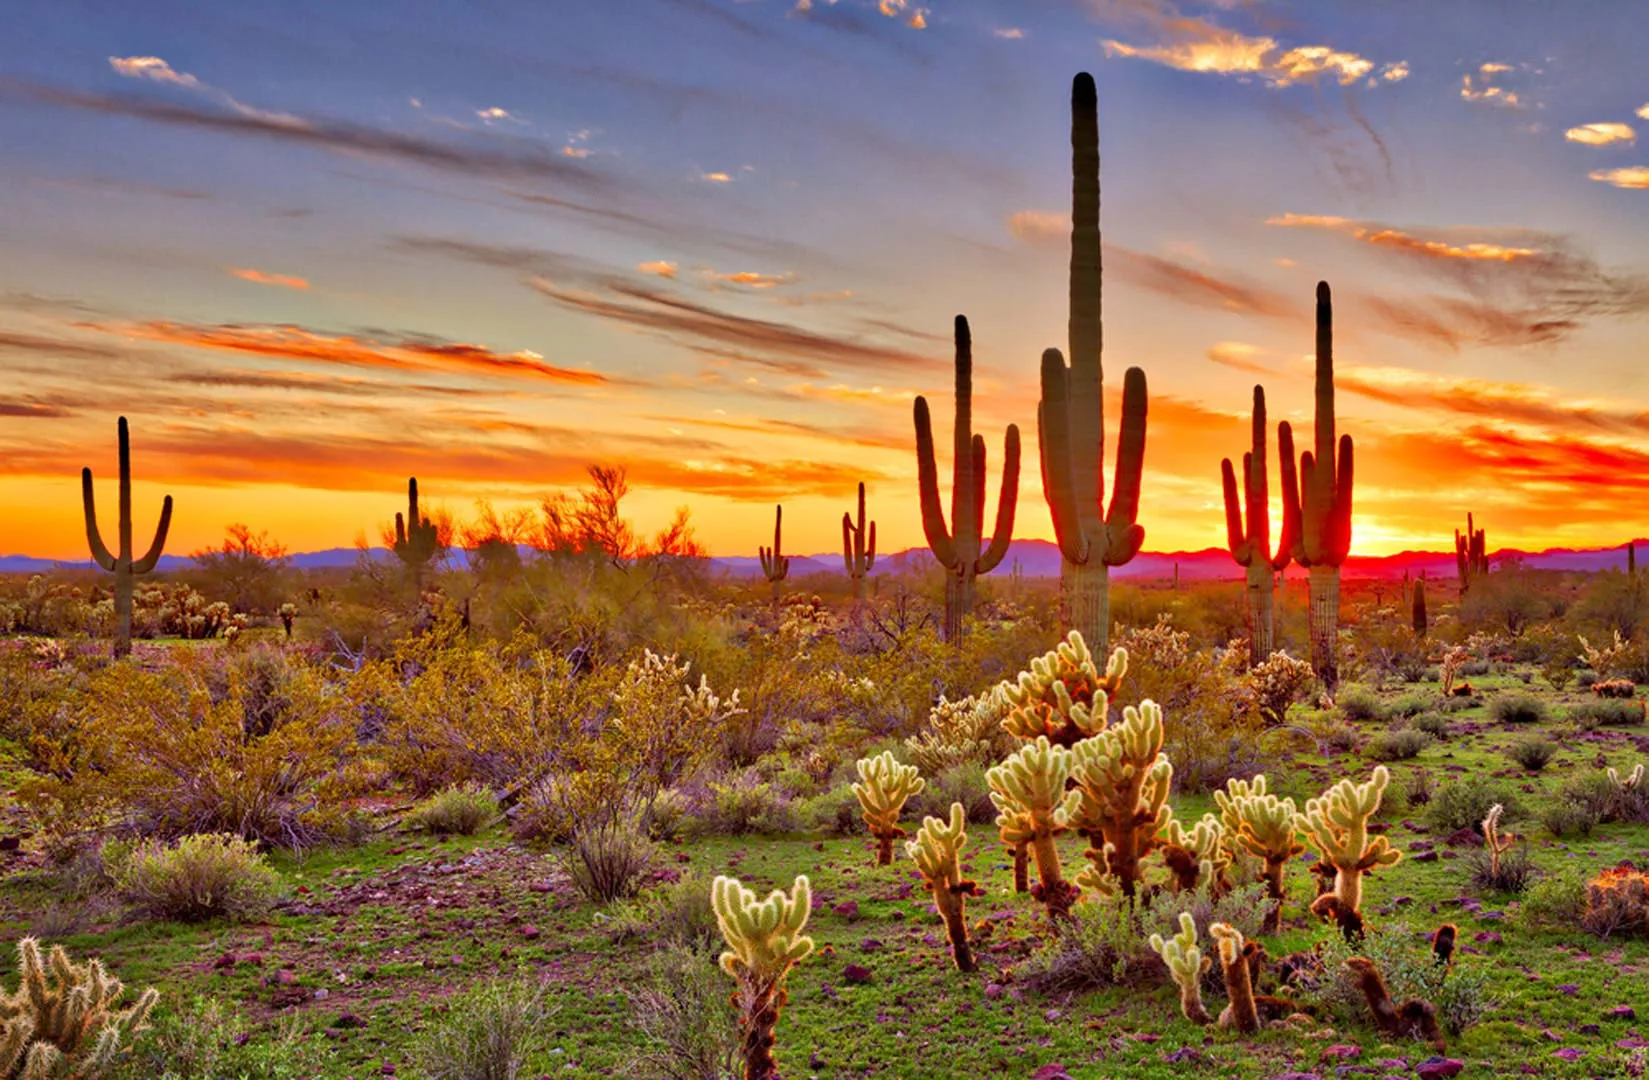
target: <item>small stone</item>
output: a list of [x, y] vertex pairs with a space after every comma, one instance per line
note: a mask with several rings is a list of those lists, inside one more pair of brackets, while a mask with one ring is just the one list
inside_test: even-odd
[[1196, 1049], [1189, 1047], [1183, 1047], [1176, 1050], [1162, 1053], [1163, 1062], [1176, 1064], [1197, 1062], [1201, 1060], [1202, 1056]]
[[843, 971], [843, 977], [845, 981], [855, 984], [868, 984], [873, 980], [873, 972], [867, 967], [855, 964], [848, 964]]
[[1584, 1036], [1596, 1036], [1601, 1033], [1601, 1029], [1599, 1025], [1594, 1023], [1588, 1023], [1577, 1028], [1577, 1032]]
[[1041, 1067], [1031, 1074], [1030, 1080], [1073, 1080], [1061, 1064], [1049, 1064]]
[[1005, 989], [1001, 984], [991, 983], [985, 986], [983, 993], [987, 1000], [998, 1000], [1004, 995]]
[[1428, 850], [1416, 852], [1411, 855], [1411, 860], [1415, 862], [1424, 863], [1428, 863], [1438, 861], [1439, 857], [1438, 853], [1434, 850]]
[[1573, 1062], [1583, 1056], [1584, 1051], [1574, 1047], [1565, 1047], [1553, 1052], [1553, 1056], [1563, 1060]]
[[1419, 1063], [1415, 1068], [1416, 1074], [1423, 1080], [1442, 1080], [1456, 1076], [1464, 1069], [1464, 1062], [1458, 1059], [1436, 1056], [1432, 1056]]
[[1560, 984], [1554, 989], [1568, 996], [1574, 996], [1581, 988], [1576, 984]]
[[866, 938], [861, 941], [860, 946], [861, 950], [867, 952], [874, 952], [883, 948], [883, 944], [879, 939], [871, 938]]
[[1333, 1044], [1323, 1050], [1322, 1056], [1324, 1059], [1349, 1060], [1357, 1058], [1361, 1053], [1361, 1048], [1355, 1045], [1347, 1044]]
[[1608, 1019], [1617, 1020], [1632, 1021], [1636, 1019], [1635, 1009], [1629, 1005], [1622, 1005], [1612, 1008], [1607, 1014]]
[[1474, 936], [1474, 940], [1479, 943], [1486, 944], [1493, 944], [1497, 945], [1503, 942], [1502, 936], [1499, 932], [1493, 931], [1479, 931]]
[[835, 905], [833, 909], [834, 914], [840, 917], [851, 920], [857, 917], [859, 913], [859, 906], [857, 901], [849, 899]]
[[519, 934], [525, 939], [532, 940], [537, 938], [541, 935], [539, 930], [534, 924], [527, 924], [520, 928]]

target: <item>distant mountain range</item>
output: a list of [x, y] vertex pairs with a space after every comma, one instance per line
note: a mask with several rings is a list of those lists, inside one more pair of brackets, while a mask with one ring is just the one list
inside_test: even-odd
[[[1198, 551], [1162, 553], [1143, 552], [1127, 565], [1111, 570], [1120, 579], [1172, 579], [1177, 565], [1181, 580], [1238, 580], [1244, 573], [1221, 547]], [[1400, 578], [1405, 572], [1417, 577], [1423, 570], [1430, 578], [1451, 578], [1456, 572], [1453, 550], [1442, 552], [1407, 551], [1387, 556], [1350, 556], [1343, 571], [1350, 578]], [[1595, 571], [1610, 568], [1625, 569], [1625, 544], [1593, 549], [1554, 548], [1532, 553], [1509, 548], [1491, 554], [1494, 562], [1516, 557], [1533, 569]], [[1060, 558], [1056, 544], [1041, 540], [1013, 541], [997, 574], [1010, 573], [1016, 563], [1026, 578], [1058, 577]], [[43, 559], [24, 555], [0, 555], [0, 573], [41, 573], [56, 569], [92, 569], [92, 562]], [[303, 570], [353, 566], [359, 552], [351, 547], [293, 554], [292, 565]], [[791, 577], [799, 578], [818, 573], [844, 573], [840, 554], [791, 556]], [[925, 547], [878, 556], [873, 574], [888, 573], [933, 561]], [[712, 557], [710, 564], [734, 577], [753, 577], [761, 574], [759, 559], [753, 556]], [[157, 568], [161, 573], [188, 569], [189, 558], [169, 555], [161, 557]], [[374, 559], [391, 559], [388, 549], [374, 548], [371, 553]], [[1298, 566], [1289, 567], [1289, 576], [1305, 574]]]

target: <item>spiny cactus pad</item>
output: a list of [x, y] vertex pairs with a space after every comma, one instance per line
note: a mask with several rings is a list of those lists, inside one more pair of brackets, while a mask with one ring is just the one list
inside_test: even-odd
[[1375, 767], [1369, 780], [1359, 785], [1346, 778], [1306, 804], [1304, 830], [1323, 857], [1336, 869], [1335, 895], [1341, 911], [1361, 915], [1361, 875], [1374, 868], [1395, 865], [1401, 857], [1384, 836], [1369, 837], [1368, 823], [1379, 807], [1391, 775], [1384, 765]]
[[1201, 999], [1201, 980], [1212, 964], [1212, 959], [1204, 955], [1198, 946], [1195, 922], [1190, 912], [1182, 912], [1179, 916], [1180, 932], [1166, 940], [1159, 934], [1153, 934], [1149, 940], [1150, 947], [1163, 959], [1180, 991], [1182, 1011], [1188, 1020], [1200, 1024], [1207, 1024], [1210, 1020]]
[[0, 1076], [18, 1080], [46, 1080], [58, 1077], [99, 1077], [111, 1071], [121, 1051], [129, 1049], [129, 1037], [147, 1028], [147, 1019], [159, 996], [155, 988], [146, 989], [131, 1006], [121, 1009], [116, 1006], [125, 989], [120, 980], [110, 975], [99, 960], [76, 966], [59, 945], [45, 959], [35, 938], [22, 938], [18, 944], [20, 985], [13, 995], [0, 994]]
[[910, 796], [920, 793], [926, 786], [916, 767], [898, 763], [890, 750], [876, 756], [858, 760], [855, 766], [861, 781], [851, 786], [862, 808], [862, 815], [870, 832], [879, 842], [878, 866], [891, 863], [892, 842], [905, 834], [898, 824], [904, 804]]

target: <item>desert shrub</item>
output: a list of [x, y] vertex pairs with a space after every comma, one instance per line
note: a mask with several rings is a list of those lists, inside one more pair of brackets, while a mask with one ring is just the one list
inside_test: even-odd
[[1583, 668], [1576, 673], [1575, 684], [1578, 690], [1587, 690], [1598, 681], [1600, 677], [1598, 673], [1590, 669]]
[[236, 836], [205, 834], [185, 837], [171, 844], [156, 840], [139, 843], [113, 867], [114, 884], [120, 896], [142, 914], [152, 918], [191, 922], [221, 917], [239, 921], [256, 919], [268, 913], [281, 893], [280, 877], [253, 845]]
[[1543, 737], [1533, 737], [1516, 740], [1504, 751], [1509, 759], [1531, 772], [1537, 772], [1543, 769], [1556, 755], [1558, 748], [1556, 744]]
[[623, 1040], [633, 1047], [624, 1074], [643, 1080], [736, 1080], [743, 1075], [740, 1061], [741, 1029], [727, 990], [727, 980], [714, 961], [705, 954], [677, 946], [649, 956], [641, 985], [624, 990], [628, 1008], [625, 1024], [632, 1037]]
[[1244, 677], [1245, 684], [1250, 688], [1261, 715], [1268, 726], [1279, 726], [1286, 722], [1288, 710], [1316, 681], [1315, 671], [1308, 661], [1292, 658], [1284, 651], [1276, 651], [1265, 661], [1251, 669]]
[[1401, 781], [1406, 803], [1411, 806], [1422, 806], [1429, 803], [1436, 789], [1435, 781], [1430, 771], [1422, 767], [1415, 767], [1407, 772]]
[[1446, 834], [1466, 828], [1478, 828], [1492, 806], [1498, 803], [1504, 807], [1503, 818], [1509, 821], [1519, 816], [1520, 803], [1510, 786], [1481, 776], [1473, 775], [1442, 784], [1433, 795], [1427, 807], [1427, 819], [1434, 828]]
[[1356, 750], [1362, 740], [1362, 734], [1353, 726], [1330, 711], [1318, 711], [1306, 716], [1300, 729], [1316, 743], [1320, 751], [1327, 757]]
[[1519, 917], [1525, 925], [1535, 928], [1566, 931], [1583, 924], [1587, 908], [1586, 876], [1578, 868], [1567, 867], [1557, 871], [1540, 874], [1523, 894]]
[[1588, 931], [1603, 939], [1617, 932], [1640, 935], [1649, 934], [1649, 875], [1626, 862], [1601, 873], [1586, 884], [1586, 911], [1581, 923]]
[[481, 982], [450, 1000], [446, 1013], [430, 1026], [412, 1049], [422, 1075], [430, 1080], [517, 1080], [529, 1058], [541, 1047], [553, 1009], [544, 1000], [544, 988], [529, 975], [521, 975], [512, 979]]
[[473, 835], [481, 831], [497, 817], [499, 812], [498, 801], [484, 785], [472, 783], [450, 786], [418, 805], [404, 820], [405, 826], [410, 829], [442, 835]]
[[656, 858], [655, 847], [633, 818], [612, 818], [576, 824], [562, 857], [563, 865], [581, 895], [591, 902], [606, 903], [635, 896]]
[[1399, 922], [1371, 930], [1354, 946], [1335, 936], [1323, 948], [1324, 972], [1306, 994], [1342, 1025], [1368, 1026], [1371, 1022], [1367, 1004], [1355, 974], [1346, 969], [1343, 962], [1354, 954], [1369, 958], [1382, 973], [1393, 1000], [1399, 1004], [1414, 998], [1432, 1003], [1440, 1025], [1451, 1035], [1457, 1035], [1483, 1018], [1497, 1004], [1482, 966], [1457, 953], [1453, 966], [1437, 965], [1424, 939]]
[[1431, 735], [1418, 729], [1405, 727], [1395, 730], [1389, 730], [1377, 733], [1364, 745], [1363, 754], [1373, 760], [1386, 762], [1413, 758], [1433, 744], [1435, 740]]
[[1645, 723], [1645, 706], [1644, 702], [1616, 700], [1597, 700], [1577, 704], [1567, 709], [1566, 718], [1582, 730], [1590, 731], [1602, 726], [1632, 726]]
[[87, 831], [118, 825], [138, 834], [171, 838], [201, 833], [231, 833], [267, 844], [299, 848], [342, 831], [346, 823], [339, 805], [358, 783], [352, 767], [353, 733], [337, 696], [317, 672], [301, 665], [290, 668], [272, 730], [260, 734], [247, 731], [243, 683], [233, 669], [214, 668], [214, 658], [185, 653], [159, 672], [123, 665], [93, 672], [71, 705], [73, 733], [56, 747], [54, 760], [42, 775], [21, 785], [20, 795], [52, 830]]
[[1043, 994], [1083, 993], [1098, 988], [1139, 983], [1161, 970], [1161, 959], [1149, 949], [1146, 937], [1141, 936], [1135, 916], [1126, 904], [1080, 902], [1072, 911], [1072, 920], [1057, 933], [1044, 938], [1016, 971], [1025, 986]]
[[644, 890], [635, 898], [616, 907], [611, 914], [607, 930], [616, 941], [644, 940], [656, 946], [668, 945], [691, 949], [701, 956], [714, 956], [722, 947], [722, 939], [712, 903], [710, 882], [694, 874], [685, 874], [672, 882], [664, 882]]
[[1540, 813], [1541, 824], [1556, 837], [1565, 837], [1571, 835], [1590, 836], [1601, 820], [1601, 814], [1595, 807], [1584, 802], [1573, 802], [1565, 800], [1548, 805]]
[[986, 778], [986, 769], [977, 764], [966, 763], [950, 767], [927, 779], [923, 790], [909, 800], [905, 811], [910, 820], [918, 823], [927, 816], [948, 820], [950, 806], [954, 801], [963, 804], [968, 822], [975, 824], [993, 823], [998, 813], [990, 798], [990, 790]]
[[1541, 667], [1540, 674], [1543, 680], [1555, 690], [1561, 692], [1573, 681], [1576, 671], [1573, 661], [1566, 657], [1554, 657], [1548, 661]]
[[1445, 715], [1467, 711], [1475, 707], [1476, 703], [1471, 697], [1449, 697], [1438, 702], [1436, 708]]
[[794, 831], [799, 821], [789, 799], [773, 785], [760, 779], [756, 770], [746, 769], [733, 774], [722, 780], [709, 782], [687, 826], [689, 832], [704, 835], [738, 836], [753, 833], [776, 834]]
[[1412, 719], [1428, 711], [1432, 707], [1434, 696], [1421, 693], [1409, 693], [1390, 703], [1386, 709], [1386, 714], [1391, 717]]
[[1490, 674], [1492, 666], [1490, 661], [1484, 660], [1469, 660], [1462, 663], [1459, 669], [1459, 674], [1466, 677], [1479, 677]]
[[1410, 719], [1407, 726], [1412, 729], [1424, 732], [1438, 740], [1446, 740], [1452, 734], [1452, 729], [1446, 717], [1438, 713], [1428, 711], [1415, 716]]
[[1497, 722], [1508, 724], [1542, 724], [1550, 721], [1550, 712], [1546, 702], [1534, 695], [1523, 691], [1500, 693], [1491, 701], [1489, 710], [1491, 718]]
[[1485, 848], [1474, 849], [1467, 854], [1466, 863], [1473, 883], [1483, 888], [1502, 892], [1519, 893], [1524, 891], [1535, 871], [1529, 855], [1526, 838], [1518, 836], [1511, 849], [1501, 854], [1497, 864]]
[[655, 841], [674, 841], [684, 839], [690, 830], [692, 805], [690, 800], [676, 788], [662, 790], [647, 808], [645, 819], [647, 835]]
[[842, 785], [826, 790], [800, 804], [798, 812], [805, 827], [814, 830], [820, 830], [834, 836], [850, 836], [865, 832], [860, 805], [856, 797], [848, 786]]
[[1263, 770], [1258, 736], [1265, 726], [1253, 688], [1242, 671], [1248, 652], [1239, 645], [1214, 652], [1192, 649], [1190, 634], [1161, 619], [1154, 626], [1126, 631], [1117, 643], [1129, 651], [1129, 669], [1112, 708], [1134, 705], [1148, 698], [1162, 706], [1166, 715], [1164, 751], [1174, 763], [1176, 783], [1184, 790], [1198, 792], [1218, 787], [1234, 776], [1248, 776]]
[[942, 697], [932, 710], [926, 728], [917, 735], [905, 741], [905, 760], [917, 766], [924, 776], [934, 776], [953, 766], [972, 763], [986, 769], [993, 766], [1012, 752], [1015, 739], [1001, 728], [1005, 701], [995, 688], [984, 694], [966, 697], [954, 702]]
[[1373, 691], [1365, 687], [1353, 685], [1342, 687], [1335, 700], [1335, 704], [1343, 718], [1349, 721], [1366, 721], [1380, 718], [1382, 714], [1378, 697]]
[[326, 1073], [328, 1041], [309, 1038], [304, 1018], [294, 1013], [256, 1034], [240, 1006], [215, 998], [194, 997], [180, 1008], [160, 1012], [129, 1060], [113, 1074], [117, 1080], [253, 1080], [305, 1080]]
[[1257, 883], [1236, 887], [1216, 899], [1205, 885], [1195, 890], [1173, 894], [1159, 894], [1149, 903], [1140, 908], [1138, 919], [1142, 937], [1148, 941], [1151, 934], [1157, 933], [1169, 938], [1180, 931], [1178, 919], [1181, 912], [1190, 912], [1197, 928], [1199, 941], [1210, 942], [1209, 927], [1215, 923], [1225, 923], [1234, 927], [1250, 940], [1259, 940], [1263, 933], [1265, 916], [1271, 904], [1264, 885]]

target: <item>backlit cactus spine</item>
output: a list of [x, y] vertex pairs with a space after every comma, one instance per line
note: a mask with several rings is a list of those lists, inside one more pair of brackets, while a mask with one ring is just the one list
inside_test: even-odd
[[1118, 458], [1109, 511], [1104, 504], [1105, 438], [1102, 359], [1100, 198], [1097, 94], [1091, 74], [1080, 73], [1072, 84], [1073, 203], [1069, 288], [1068, 363], [1057, 349], [1047, 349], [1042, 356], [1039, 437], [1043, 484], [1061, 554], [1061, 629], [1077, 629], [1096, 652], [1105, 652], [1109, 632], [1108, 568], [1129, 563], [1140, 550], [1145, 533], [1137, 521], [1146, 432], [1147, 390], [1144, 372], [1136, 366], [1125, 371]]
[[1316, 370], [1314, 428], [1315, 453], [1302, 451], [1297, 485], [1285, 485], [1285, 515], [1294, 514], [1301, 523], [1292, 551], [1294, 561], [1309, 570], [1309, 630], [1313, 665], [1324, 687], [1332, 693], [1338, 686], [1337, 661], [1340, 569], [1349, 553], [1351, 541], [1351, 513], [1353, 493], [1353, 444], [1350, 435], [1336, 437], [1333, 370], [1333, 330], [1331, 290], [1327, 282], [1318, 282], [1316, 298]]
[[885, 751], [875, 757], [858, 760], [855, 766], [861, 781], [851, 786], [862, 808], [862, 815], [872, 836], [878, 840], [877, 866], [891, 865], [894, 840], [906, 835], [898, 823], [904, 804], [910, 796], [921, 792], [926, 786], [916, 767], [897, 763], [891, 751]]
[[876, 526], [874, 521], [866, 522], [866, 498], [864, 482], [859, 482], [857, 494], [857, 521], [849, 513], [844, 512], [842, 523], [844, 565], [853, 585], [853, 593], [856, 613], [864, 598], [864, 582], [875, 562]]
[[1017, 426], [1010, 424], [1006, 430], [1003, 472], [995, 523], [988, 548], [981, 552], [986, 483], [986, 450], [984, 438], [972, 432], [972, 364], [971, 333], [965, 316], [955, 318], [955, 412], [950, 524], [948, 530], [941, 500], [930, 411], [925, 397], [917, 396], [914, 407], [920, 505], [925, 538], [940, 565], [946, 569], [945, 637], [956, 643], [973, 608], [976, 578], [995, 569], [1007, 553], [1014, 525], [1020, 457], [1020, 436]]
[[922, 874], [946, 927], [956, 968], [963, 972], [973, 972], [977, 967], [969, 943], [964, 904], [966, 897], [983, 895], [983, 890], [973, 881], [962, 877], [959, 860], [960, 852], [967, 840], [965, 811], [960, 803], [952, 802], [948, 823], [933, 817], [926, 817], [914, 840], [907, 842], [906, 849]]
[[1092, 865], [1079, 876], [1077, 883], [1103, 893], [1119, 892], [1131, 900], [1135, 897], [1143, 878], [1142, 860], [1158, 846], [1157, 834], [1166, 830], [1173, 814], [1167, 803], [1173, 772], [1172, 765], [1161, 751], [1164, 740], [1162, 710], [1148, 699], [1138, 706], [1125, 708], [1122, 720], [1071, 748], [1070, 776], [1075, 782], [1076, 805], [1068, 816], [1068, 823], [1090, 841], [1086, 855]]
[[0, 1076], [15, 1080], [76, 1080], [110, 1075], [123, 1052], [129, 1054], [131, 1037], [148, 1027], [147, 1019], [159, 997], [155, 988], [146, 989], [133, 1004], [123, 1009], [117, 1007], [125, 987], [95, 960], [80, 966], [72, 963], [60, 945], [43, 958], [37, 940], [27, 936], [18, 942], [19, 987], [14, 994], [0, 993]]
[[810, 880], [803, 874], [795, 879], [790, 895], [776, 889], [762, 902], [735, 878], [718, 875], [712, 886], [712, 903], [722, 935], [730, 948], [720, 955], [720, 966], [739, 983], [733, 1001], [740, 1011], [743, 1031], [744, 1080], [776, 1080], [778, 1072], [772, 1053], [779, 1014], [788, 997], [783, 983], [790, 970], [813, 951], [814, 941], [801, 933], [811, 910]]
[[[1255, 667], [1267, 661], [1274, 649], [1274, 626], [1273, 609], [1275, 575], [1287, 567], [1299, 524], [1298, 510], [1285, 497], [1282, 530], [1274, 556], [1271, 550], [1267, 466], [1267, 420], [1263, 386], [1254, 386], [1251, 451], [1244, 454], [1241, 498], [1232, 459], [1223, 459], [1221, 468], [1229, 550], [1234, 560], [1246, 570], [1246, 593], [1249, 622], [1249, 667]], [[1291, 434], [1286, 424], [1279, 428], [1279, 454], [1284, 490], [1296, 485]]]
[[166, 494], [155, 536], [148, 551], [141, 558], [134, 558], [129, 430], [126, 418], [120, 416], [117, 426], [118, 463], [118, 553], [111, 552], [101, 536], [97, 521], [92, 471], [89, 467], [82, 470], [83, 511], [89, 547], [93, 558], [100, 567], [115, 576], [114, 600], [115, 630], [114, 656], [118, 659], [130, 655], [131, 644], [134, 578], [153, 571], [164, 548], [173, 507], [172, 497]]
[[1065, 831], [1080, 797], [1077, 791], [1066, 791], [1071, 765], [1071, 750], [1051, 744], [1045, 736], [1039, 736], [986, 774], [992, 801], [999, 811], [997, 822], [1003, 843], [1013, 849], [1027, 845], [1036, 864], [1039, 882], [1031, 888], [1032, 895], [1046, 906], [1051, 917], [1066, 916], [1079, 891], [1065, 879], [1054, 837]]

